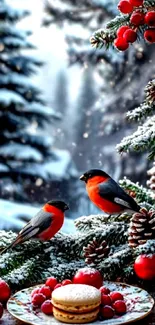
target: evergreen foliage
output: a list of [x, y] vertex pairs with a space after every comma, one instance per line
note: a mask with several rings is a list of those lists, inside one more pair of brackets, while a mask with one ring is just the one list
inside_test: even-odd
[[[24, 287], [43, 282], [48, 276], [54, 276], [60, 281], [66, 278], [72, 278], [77, 269], [86, 266], [83, 248], [95, 239], [96, 242], [106, 241], [110, 248], [110, 254], [101, 260], [99, 259], [95, 261], [95, 265], [91, 264], [90, 266], [94, 266], [101, 271], [105, 279], [114, 280], [132, 281], [135, 281], [135, 276], [132, 265], [135, 257], [142, 253], [152, 253], [155, 249], [155, 240], [149, 240], [144, 244], [132, 249], [128, 245], [127, 241], [128, 237], [128, 230], [129, 224], [123, 221], [117, 222], [111, 222], [110, 219], [104, 222], [104, 217], [101, 215], [91, 217], [81, 217], [76, 224], [78, 232], [73, 235], [68, 235], [61, 233], [57, 234], [54, 238], [47, 242], [42, 243], [32, 240], [14, 248], [0, 256], [0, 276], [8, 282], [13, 290], [16, 290]], [[15, 233], [0, 231], [0, 249], [2, 249], [8, 245], [15, 237]], [[85, 222], [85, 227], [83, 226]]]
[[53, 141], [52, 137], [46, 135], [44, 131], [44, 125], [53, 123], [55, 118], [61, 117], [50, 108], [46, 106], [42, 96], [41, 92], [34, 84], [29, 77], [37, 72], [37, 67], [41, 66], [42, 62], [31, 55], [20, 53], [22, 51], [36, 48], [29, 42], [28, 37], [31, 32], [18, 29], [15, 24], [28, 13], [28, 11], [13, 9], [2, 0], [0, 2], [0, 94], [0, 122], [1, 126], [0, 137], [0, 178], [1, 176], [0, 191], [1, 197], [6, 198], [23, 201], [28, 201], [28, 198], [24, 192], [24, 185], [36, 181], [39, 177], [42, 181], [51, 177], [51, 173], [46, 170], [48, 164], [55, 160], [59, 160], [56, 153], [51, 148]]

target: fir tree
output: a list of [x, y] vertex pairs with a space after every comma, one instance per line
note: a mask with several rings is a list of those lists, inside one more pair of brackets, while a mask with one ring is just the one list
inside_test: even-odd
[[53, 119], [59, 116], [51, 108], [46, 106], [39, 89], [31, 81], [30, 76], [36, 72], [37, 67], [39, 67], [43, 64], [37, 58], [21, 53], [22, 50], [28, 50], [36, 48], [29, 42], [28, 37], [32, 32], [20, 30], [16, 27], [16, 23], [28, 13], [28, 11], [13, 9], [2, 0], [0, 2], [0, 95], [0, 121], [1, 125], [0, 138], [0, 193], [2, 198], [27, 201], [29, 200], [24, 191], [32, 182], [39, 186], [46, 180], [52, 177], [52, 170], [50, 163], [58, 159], [56, 152], [53, 152], [51, 148], [53, 141], [52, 137], [45, 135], [44, 126], [53, 123]]
[[[147, 208], [142, 208], [139, 212], [134, 214], [132, 217], [127, 214], [123, 214], [118, 216], [108, 216], [99, 215], [82, 217], [77, 219], [75, 223], [78, 233], [71, 235], [57, 234], [51, 241], [42, 244], [35, 242], [25, 243], [20, 247], [16, 247], [0, 257], [0, 276], [10, 283], [11, 287], [15, 289], [25, 286], [29, 284], [41, 282], [50, 275], [56, 276], [60, 281], [66, 277], [72, 278], [76, 270], [81, 267], [85, 266], [87, 262], [91, 262], [90, 267], [94, 265], [104, 275], [104, 279], [113, 280], [125, 281], [138, 284], [140, 281], [136, 276], [134, 272], [133, 265], [136, 257], [142, 254], [155, 254], [155, 204], [154, 197], [151, 190], [148, 190], [143, 187], [128, 180], [124, 179], [121, 184], [138, 202], [141, 206], [146, 203]], [[0, 232], [0, 248], [4, 248], [14, 239], [15, 235], [11, 233]], [[140, 238], [143, 242], [143, 243], [136, 242], [134, 247], [131, 247], [131, 229], [134, 225], [134, 235], [139, 233], [137, 218], [142, 225]], [[152, 81], [149, 90], [149, 94], [151, 102], [149, 102], [150, 107], [149, 112], [151, 108], [154, 91], [152, 93]], [[149, 141], [148, 146], [153, 153], [153, 147]], [[154, 6], [154, 1], [147, 1], [150, 5]], [[151, 281], [151, 292], [155, 286]], [[104, 254], [101, 259], [99, 248]], [[90, 252], [90, 246], [94, 251], [92, 255]], [[142, 149], [147, 147], [142, 143]], [[108, 248], [108, 250], [105, 255], [105, 248]], [[85, 260], [85, 254], [87, 251], [87, 257]], [[136, 225], [132, 223], [136, 221]], [[135, 240], [139, 239], [135, 236]], [[146, 235], [149, 235], [149, 240]]]
[[[129, 15], [121, 15], [118, 19], [113, 18], [112, 22], [108, 22], [111, 18], [116, 16], [118, 12], [117, 7], [118, 1], [80, 1], [67, 0], [63, 6], [61, 6], [62, 0], [58, 2], [50, 1], [46, 6], [46, 11], [45, 26], [54, 23], [62, 26], [68, 24], [71, 28], [67, 29], [66, 40], [68, 44], [68, 54], [70, 64], [78, 63], [92, 67], [99, 78], [100, 82], [98, 87], [100, 94], [96, 104], [96, 114], [100, 113], [100, 121], [94, 125], [96, 134], [98, 138], [97, 142], [100, 155], [98, 160], [98, 154], [95, 162], [96, 166], [100, 163], [100, 166], [107, 170], [113, 177], [117, 179], [125, 174], [133, 180], [137, 181], [141, 180], [143, 185], [146, 181], [146, 170], [150, 164], [145, 158], [145, 153], [131, 151], [131, 155], [127, 157], [125, 155], [116, 157], [115, 144], [120, 142], [123, 133], [129, 134], [133, 132], [136, 125], [126, 123], [126, 112], [134, 109], [135, 105], [139, 106], [144, 97], [144, 88], [146, 84], [153, 76], [155, 68], [152, 64], [154, 56], [154, 48], [141, 41], [127, 51], [120, 53], [113, 46], [109, 46], [113, 41], [116, 36], [116, 29], [123, 24], [129, 19]], [[106, 32], [109, 36], [109, 40], [104, 35], [103, 23], [108, 25]], [[91, 44], [95, 46], [95, 50], [90, 46], [89, 39], [92, 32]], [[132, 166], [134, 166], [134, 172]]]
[[[143, 102], [141, 103], [139, 107], [135, 107], [131, 110], [127, 112], [127, 119], [130, 121], [137, 121], [141, 123], [138, 128], [133, 134], [126, 137], [122, 139], [121, 143], [117, 145], [117, 149], [120, 153], [125, 152], [133, 151], [133, 150], [137, 152], [146, 151], [149, 153], [149, 158], [155, 161], [155, 117], [154, 113], [155, 109], [155, 78], [149, 81], [144, 90], [145, 94]], [[128, 14], [121, 14], [117, 16], [111, 21], [107, 23], [106, 28], [95, 32], [91, 39], [91, 44], [97, 48], [102, 47], [108, 48], [113, 45], [117, 48], [115, 41], [118, 36], [118, 30], [123, 26], [127, 26], [131, 29], [135, 27], [132, 23], [132, 14], [137, 10], [133, 8], [132, 12]], [[139, 39], [143, 39], [148, 43], [155, 43], [155, 32], [155, 28], [143, 21], [142, 23], [137, 26], [136, 31], [137, 36]], [[155, 4], [154, 0], [150, 1], [144, 0], [143, 5], [139, 8], [145, 17], [150, 10], [155, 11]], [[154, 36], [151, 40], [146, 37], [146, 32], [151, 32]], [[148, 52], [154, 54], [154, 45], [148, 47]], [[150, 76], [153, 76], [152, 69]], [[154, 197], [153, 191], [151, 196]], [[153, 186], [150, 188], [153, 190]], [[136, 189], [134, 193], [137, 193]], [[134, 191], [134, 185], [133, 188]]]

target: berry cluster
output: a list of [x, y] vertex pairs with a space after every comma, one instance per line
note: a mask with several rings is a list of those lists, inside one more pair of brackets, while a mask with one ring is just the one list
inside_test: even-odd
[[147, 28], [144, 32], [144, 39], [150, 43], [154, 43], [155, 41], [155, 10], [150, 9], [149, 12], [143, 5], [143, 0], [120, 0], [118, 6], [119, 11], [124, 14], [130, 14], [129, 25], [121, 26], [117, 31], [117, 37], [114, 41], [114, 44], [116, 48], [122, 51], [124, 51], [129, 47], [129, 43], [133, 43], [136, 41], [137, 37], [137, 30], [139, 26], [145, 25], [148, 27]]
[[110, 319], [115, 315], [120, 316], [126, 313], [126, 305], [124, 301], [124, 298], [122, 294], [118, 292], [110, 292], [110, 290], [103, 285], [103, 279], [99, 271], [95, 269], [86, 267], [78, 270], [75, 274], [72, 280], [68, 279], [63, 280], [61, 283], [58, 283], [56, 279], [53, 277], [48, 278], [43, 286], [34, 289], [31, 294], [31, 302], [34, 308], [41, 308], [41, 311], [47, 315], [53, 315], [53, 306], [51, 302], [51, 297], [53, 290], [57, 289], [58, 287], [67, 285], [72, 283], [77, 284], [85, 284], [94, 286], [98, 288], [101, 292], [101, 304], [100, 313], [99, 317], [103, 319]]
[[123, 295], [119, 292], [113, 292], [115, 291], [109, 292], [111, 291], [107, 288], [103, 286], [99, 289], [101, 292], [101, 301], [100, 316], [104, 319], [110, 319], [114, 317], [114, 315], [116, 315], [120, 316], [126, 313], [127, 309], [124, 299]]
[[11, 293], [10, 287], [9, 286], [4, 280], [0, 279], [0, 318], [2, 317], [3, 313], [3, 307], [5, 303], [6, 305], [6, 303], [10, 297]]
[[64, 280], [60, 283], [57, 282], [56, 278], [52, 277], [51, 277], [49, 278], [48, 278], [43, 286], [36, 288], [31, 292], [31, 302], [34, 308], [35, 307], [40, 307], [42, 312], [48, 315], [52, 315], [53, 313], [53, 307], [51, 301], [51, 297], [52, 291], [61, 286], [67, 285], [72, 283], [72, 281], [68, 279]]

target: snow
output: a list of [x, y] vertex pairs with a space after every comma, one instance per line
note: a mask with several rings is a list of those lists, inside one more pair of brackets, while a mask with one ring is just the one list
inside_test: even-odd
[[[43, 136], [46, 134], [42, 132], [38, 132], [37, 134], [33, 134], [33, 130], [31, 125], [26, 131], [29, 132], [27, 133], [26, 134], [25, 129], [23, 133], [22, 132], [16, 135], [20, 136], [23, 140], [23, 143], [29, 142], [28, 143], [32, 144], [30, 145], [36, 145], [43, 146], [45, 148], [49, 149], [49, 147], [53, 144], [54, 138], [53, 140], [52, 136]], [[13, 136], [12, 137], [13, 139]]]
[[12, 47], [19, 48], [33, 48], [32, 44], [31, 43], [21, 39], [17, 39], [16, 37], [6, 36], [8, 37], [5, 37], [3, 41], [7, 48], [8, 47], [12, 49]]
[[13, 8], [8, 5], [4, 3], [2, 3], [0, 7], [0, 15], [2, 15], [6, 16], [8, 20], [12, 21], [18, 19], [19, 19], [27, 15], [30, 12], [27, 10], [21, 9], [17, 9]]
[[22, 96], [21, 96], [18, 94], [10, 90], [6, 90], [2, 89], [4, 90], [0, 90], [0, 104], [4, 105], [2, 106], [8, 106], [12, 104], [10, 103], [16, 103], [18, 105], [24, 105], [26, 103]]
[[0, 155], [4, 156], [2, 157], [7, 157], [7, 159], [19, 160], [23, 161], [27, 161], [31, 160], [32, 161], [41, 162], [43, 157], [42, 158], [42, 154], [36, 149], [31, 147], [31, 146], [23, 144], [11, 143], [9, 143], [0, 147]]
[[[41, 207], [42, 206], [35, 207], [31, 205], [23, 204], [16, 203], [5, 200], [0, 199], [0, 216], [1, 214], [0, 223], [0, 229], [7, 230], [13, 229], [14, 230], [19, 231], [38, 211]], [[75, 227], [72, 219], [65, 218], [64, 224], [61, 230], [62, 231], [66, 233], [71, 233], [75, 232]], [[24, 219], [25, 220], [27, 221], [25, 223]]]
[[0, 164], [0, 172], [5, 172], [9, 171], [9, 168], [5, 165], [1, 163]]
[[28, 87], [32, 86], [33, 83], [31, 79], [26, 76], [20, 74], [18, 73], [12, 72], [9, 74], [1, 76], [0, 83], [3, 84], [8, 84], [13, 83], [11, 84], [16, 84], [21, 87], [24, 86], [24, 87]]
[[60, 114], [55, 112], [52, 108], [41, 104], [36, 102], [36, 103], [34, 102], [30, 104], [24, 108], [24, 111], [29, 112], [31, 112], [37, 114], [37, 113], [43, 115], [43, 116], [47, 116], [51, 117], [60, 118], [61, 116]]
[[26, 167], [19, 168], [20, 172], [28, 173], [30, 175], [36, 176], [40, 176], [41, 178], [49, 180], [49, 178], [52, 178], [52, 180], [69, 179], [71, 175], [72, 176], [77, 176], [77, 171], [73, 164], [72, 159], [70, 154], [67, 150], [53, 149], [52, 152], [54, 156], [53, 157], [52, 161], [46, 162], [45, 163], [40, 165], [36, 164], [33, 165], [32, 163], [27, 165]]
[[11, 35], [11, 36], [19, 38], [24, 40], [26, 37], [32, 34], [32, 32], [27, 31], [23, 30], [19, 30], [19, 29], [12, 25], [10, 27], [7, 23], [5, 26], [4, 22], [1, 23], [0, 21], [0, 28], [2, 28], [2, 35]]

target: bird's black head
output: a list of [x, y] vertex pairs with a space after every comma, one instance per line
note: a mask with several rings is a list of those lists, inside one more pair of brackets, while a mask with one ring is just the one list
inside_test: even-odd
[[109, 177], [109, 175], [103, 171], [98, 169], [92, 169], [88, 171], [84, 173], [84, 174], [80, 176], [80, 180], [85, 181], [87, 184], [87, 182], [89, 179], [94, 177], [95, 176]]
[[64, 202], [62, 201], [53, 200], [46, 202], [50, 205], [60, 209], [60, 210], [64, 212], [64, 211], [69, 209], [68, 205]]

